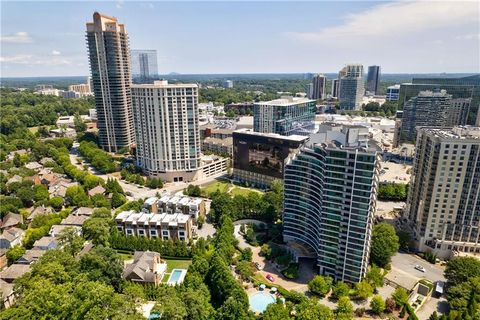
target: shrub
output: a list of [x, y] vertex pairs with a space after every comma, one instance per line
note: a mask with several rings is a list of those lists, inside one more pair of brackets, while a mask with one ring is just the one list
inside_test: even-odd
[[370, 303], [370, 307], [372, 310], [372, 312], [378, 315], [380, 315], [385, 310], [386, 306], [385, 307], [385, 302], [382, 298], [382, 297], [377, 295], [373, 297]]
[[332, 283], [333, 282], [331, 277], [326, 277], [318, 275], [317, 275], [308, 283], [308, 287], [309, 291], [323, 298], [326, 294], [327, 295], [330, 290]]
[[287, 268], [282, 271], [282, 273], [286, 278], [291, 279], [296, 279], [298, 276], [299, 268], [299, 264], [297, 263], [289, 263], [291, 264]]

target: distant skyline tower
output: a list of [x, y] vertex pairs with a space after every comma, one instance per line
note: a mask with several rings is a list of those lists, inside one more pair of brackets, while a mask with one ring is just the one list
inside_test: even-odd
[[325, 75], [321, 74], [316, 74], [312, 79], [312, 88], [311, 95], [308, 97], [311, 99], [315, 99], [315, 100], [319, 99], [323, 100], [326, 96], [326, 85], [327, 79]]
[[140, 50], [136, 49], [131, 51], [132, 71], [132, 76], [134, 80], [139, 79], [140, 81], [144, 81], [153, 80], [158, 78], [157, 52], [156, 50]]
[[364, 85], [363, 70], [363, 66], [359, 64], [351, 64], [343, 68], [339, 73], [339, 77], [340, 81], [338, 98], [340, 103], [340, 109], [345, 110], [360, 110], [364, 93]]
[[87, 40], [93, 88], [98, 119], [97, 123], [100, 144], [107, 152], [118, 152], [121, 148], [130, 147], [135, 141], [130, 87], [131, 83], [130, 57], [128, 35], [123, 24], [119, 24], [115, 17], [111, 17], [95, 12], [93, 16], [93, 22], [87, 23]]
[[368, 67], [368, 73], [367, 78], [366, 91], [367, 91], [374, 94], [375, 95], [378, 93], [381, 70], [380, 66], [373, 65]]
[[338, 79], [333, 79], [332, 82], [332, 91], [331, 93], [333, 98], [338, 98], [339, 90], [339, 86], [340, 80]]

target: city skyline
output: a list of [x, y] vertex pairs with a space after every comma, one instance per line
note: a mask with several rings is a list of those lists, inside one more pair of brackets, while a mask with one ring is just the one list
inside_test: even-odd
[[[158, 51], [158, 64], [162, 74], [176, 72], [189, 74], [228, 73], [265, 73], [334, 72], [346, 64], [381, 65], [385, 73], [478, 72], [480, 68], [479, 55], [479, 9], [474, 2], [437, 2], [434, 7], [425, 2], [276, 2], [234, 2], [109, 2], [30, 2], [27, 7], [24, 2], [2, 2], [1, 69], [3, 77], [88, 75], [88, 59], [85, 47], [85, 34], [81, 27], [95, 11], [116, 17], [127, 25], [131, 48], [150, 48]], [[151, 21], [162, 21], [158, 28], [149, 28]], [[18, 21], [18, 15], [28, 16], [27, 20]], [[163, 28], [170, 28], [168, 32], [156, 32]], [[246, 25], [245, 16], [250, 22]]]

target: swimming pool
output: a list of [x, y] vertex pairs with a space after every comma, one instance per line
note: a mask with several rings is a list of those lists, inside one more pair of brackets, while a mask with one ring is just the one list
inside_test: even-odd
[[183, 269], [173, 269], [167, 282], [168, 284], [173, 285], [179, 284], [183, 282], [187, 270]]
[[254, 312], [264, 312], [269, 304], [273, 303], [277, 300], [270, 294], [265, 292], [257, 292], [249, 297], [249, 301], [250, 307]]

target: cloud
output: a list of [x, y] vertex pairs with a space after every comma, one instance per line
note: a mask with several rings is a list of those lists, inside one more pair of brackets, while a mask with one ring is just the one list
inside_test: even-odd
[[317, 32], [287, 32], [286, 36], [296, 39], [311, 43], [316, 42], [322, 43], [332, 41], [348, 41], [354, 39], [364, 40], [369, 39], [378, 40], [373, 37], [391, 37], [392, 41], [397, 37], [401, 35], [411, 35], [423, 31], [456, 26], [474, 24], [478, 27], [479, 19], [479, 8], [477, 2], [446, 2], [440, 1], [436, 2], [428, 1], [400, 1], [392, 3], [378, 5], [368, 10], [359, 13], [351, 14], [345, 17], [345, 22], [341, 25], [325, 28]]
[[61, 52], [56, 50], [53, 50], [52, 53], [52, 55], [57, 56], [61, 55]]
[[473, 34], [469, 34], [459, 35], [455, 37], [458, 40], [480, 40], [480, 33], [474, 34], [476, 33], [471, 33]]
[[0, 37], [1, 42], [8, 43], [29, 43], [33, 42], [31, 37], [29, 36], [27, 32], [16, 32], [18, 33], [8, 35], [4, 35]]
[[118, 9], [122, 9], [124, 4], [124, 0], [118, 0], [116, 4], [116, 8]]
[[69, 59], [61, 57], [57, 55], [51, 56], [36, 56], [24, 54], [17, 54], [19, 55], [5, 56], [1, 56], [0, 61], [3, 64], [8, 64], [25, 65], [32, 66], [36, 65], [51, 66], [67, 65], [71, 65], [72, 63]]

